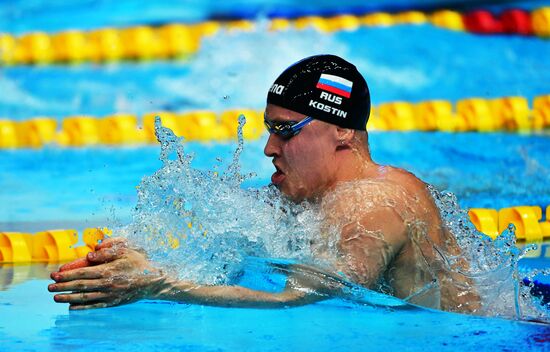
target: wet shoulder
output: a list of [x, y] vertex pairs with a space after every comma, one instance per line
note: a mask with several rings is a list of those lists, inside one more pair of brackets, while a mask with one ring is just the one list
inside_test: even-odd
[[427, 186], [425, 182], [424, 182], [412, 173], [406, 170], [398, 168], [392, 167], [384, 167], [388, 169], [385, 173], [385, 177], [387, 181], [399, 185], [408, 191], [412, 195], [424, 196], [428, 194]]
[[403, 169], [391, 167], [387, 174], [387, 180], [391, 183], [400, 185], [406, 192], [410, 199], [409, 204], [415, 208], [415, 213], [418, 217], [425, 218], [429, 218], [433, 221], [439, 218], [439, 211], [432, 197], [427, 184], [412, 173]]
[[411, 173], [405, 170], [393, 167], [388, 178], [391, 182], [400, 184], [406, 191], [409, 196], [410, 215], [408, 222], [411, 231], [417, 234], [424, 234], [429, 237], [431, 242], [441, 246], [445, 243], [454, 247], [454, 241], [449, 237], [450, 233], [446, 232], [441, 219], [439, 210], [432, 196], [427, 184]]
[[382, 207], [394, 209], [397, 213], [403, 213], [407, 208], [409, 197], [405, 188], [398, 184], [391, 182], [387, 179], [363, 179], [353, 181], [343, 182], [337, 185], [337, 187], [323, 198], [322, 209], [327, 218], [340, 218], [340, 221], [351, 221], [356, 220], [365, 214], [374, 211], [380, 210]]
[[411, 173], [398, 168], [388, 167], [381, 167], [376, 177], [339, 183], [336, 188], [323, 199], [323, 209], [329, 214], [337, 214], [344, 217], [353, 218], [355, 214], [359, 215], [372, 210], [376, 210], [382, 207], [389, 207], [396, 211], [404, 220], [417, 219], [425, 214], [433, 213], [436, 209], [425, 183]]

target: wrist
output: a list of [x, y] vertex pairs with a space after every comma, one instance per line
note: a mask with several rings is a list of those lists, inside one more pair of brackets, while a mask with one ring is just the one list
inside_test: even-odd
[[157, 299], [161, 299], [165, 292], [170, 290], [171, 284], [171, 280], [166, 273], [159, 269], [146, 275], [152, 275], [148, 279], [148, 286], [144, 293], [145, 293], [143, 298], [153, 300]]

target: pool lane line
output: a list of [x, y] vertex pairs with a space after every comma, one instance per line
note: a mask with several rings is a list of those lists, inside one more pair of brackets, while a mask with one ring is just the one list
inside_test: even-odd
[[[5, 263], [60, 262], [73, 260], [84, 256], [95, 248], [96, 244], [113, 234], [112, 230], [105, 228], [85, 228], [80, 235], [76, 229], [68, 229], [46, 230], [33, 233], [27, 232], [0, 232], [0, 264]], [[545, 240], [550, 240], [550, 204], [545, 211], [545, 219], [542, 218], [543, 212], [542, 208], [538, 206], [515, 206], [501, 209], [471, 208], [468, 213], [470, 220], [477, 230], [495, 239], [513, 224], [515, 228], [515, 236], [518, 241], [525, 244], [538, 244], [537, 248], [530, 251], [526, 254], [526, 258], [550, 258], [550, 244], [543, 244]], [[167, 234], [166, 239], [158, 246], [175, 249], [179, 247], [181, 241], [185, 241], [186, 235]]]
[[550, 204], [543, 215], [543, 208], [539, 206], [516, 206], [499, 209], [499, 210], [487, 208], [470, 208], [468, 211], [469, 218], [477, 230], [485, 234], [493, 239], [495, 239], [506, 230], [510, 228], [510, 224], [514, 225], [515, 236], [517, 240], [527, 243], [541, 243], [546, 239], [550, 239]]
[[[77, 230], [73, 229], [66, 229], [46, 230], [34, 233], [14, 232], [0, 232], [0, 263], [29, 263], [38, 262], [42, 263], [53, 262], [64, 262], [73, 260], [85, 256], [90, 252], [94, 250], [96, 245], [106, 237], [111, 235], [111, 231], [105, 228], [85, 228], [80, 238]], [[84, 243], [84, 245], [78, 245], [78, 243]]]
[[[226, 142], [237, 139], [238, 116], [245, 115], [247, 121], [243, 129], [243, 137], [247, 140], [256, 140], [264, 134], [263, 111], [248, 109], [230, 109], [219, 113], [207, 110], [182, 112], [164, 111], [156, 111], [145, 114], [139, 118], [135, 114], [119, 113], [102, 117], [86, 116], [67, 116], [60, 121], [52, 117], [36, 117], [24, 120], [0, 119], [0, 149], [39, 148], [50, 145], [62, 147], [117, 146], [145, 145], [158, 143], [154, 131], [154, 118], [159, 115], [164, 126], [170, 128], [178, 136], [182, 136], [187, 141], [212, 142]], [[469, 98], [460, 100], [454, 103], [444, 100], [432, 100], [415, 103], [401, 101], [380, 104], [372, 108], [371, 115], [367, 124], [367, 131], [439, 131], [452, 133], [469, 132], [495, 132], [502, 131], [522, 133], [548, 133], [550, 126], [550, 95], [534, 97], [531, 110], [527, 97], [505, 97], [493, 99]]]
[[32, 32], [16, 37], [6, 33], [0, 33], [0, 66], [92, 62], [110, 62], [123, 60], [188, 59], [199, 50], [202, 38], [216, 34], [219, 30], [234, 31], [250, 31], [263, 28], [274, 31], [314, 29], [324, 33], [343, 31], [354, 31], [362, 27], [386, 27], [398, 25], [417, 25], [430, 24], [444, 29], [487, 35], [509, 35], [536, 36], [542, 38], [550, 38], [550, 7], [541, 7], [530, 12], [517, 8], [505, 10], [496, 15], [488, 10], [478, 10], [462, 13], [450, 10], [438, 10], [430, 13], [412, 10], [398, 13], [378, 12], [362, 14], [341, 14], [323, 17], [315, 14], [293, 18], [292, 16], [272, 18], [266, 21], [252, 21], [248, 19], [241, 19], [226, 21], [211, 20], [193, 24], [173, 23], [157, 26], [142, 25], [124, 28], [109, 27], [89, 31], [69, 30], [51, 34], [39, 31]]

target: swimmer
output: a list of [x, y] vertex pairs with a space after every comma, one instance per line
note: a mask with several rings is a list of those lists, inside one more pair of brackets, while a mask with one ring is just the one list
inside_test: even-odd
[[[275, 169], [270, 181], [287, 197], [295, 203], [306, 201], [318, 206], [323, 217], [322, 232], [338, 231], [338, 257], [333, 264], [334, 270], [364, 287], [389, 294], [413, 304], [450, 311], [477, 313], [480, 308], [480, 301], [471, 278], [467, 277], [468, 263], [457, 259], [460, 251], [455, 239], [445, 227], [427, 185], [411, 173], [401, 169], [375, 163], [370, 155], [366, 125], [370, 112], [370, 95], [366, 81], [353, 64], [333, 55], [318, 55], [303, 59], [286, 69], [276, 80], [268, 92], [264, 120], [269, 136], [263, 152], [272, 159]], [[289, 273], [285, 289], [277, 294], [235, 286], [217, 286], [201, 285], [172, 278], [157, 268], [138, 250], [130, 248], [124, 240], [114, 238], [105, 241], [86, 257], [88, 266], [51, 273], [54, 283], [47, 288], [52, 292], [62, 292], [53, 296], [56, 302], [69, 303], [72, 310], [114, 306], [144, 299], [158, 299], [197, 304], [236, 307], [283, 307], [303, 305], [334, 297], [344, 297], [342, 283], [334, 275], [310, 267], [295, 265]]]

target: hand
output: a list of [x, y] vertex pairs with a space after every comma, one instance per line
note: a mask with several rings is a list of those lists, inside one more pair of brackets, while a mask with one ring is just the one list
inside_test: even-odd
[[48, 286], [50, 292], [71, 292], [54, 295], [54, 301], [61, 303], [70, 303], [70, 310], [75, 310], [107, 307], [134, 302], [144, 298], [153, 297], [165, 281], [165, 276], [158, 269], [153, 267], [143, 254], [127, 247], [126, 242], [112, 239], [104, 242], [96, 247], [96, 252], [89, 253], [85, 259], [90, 262], [90, 266], [69, 270], [51, 273], [51, 278], [57, 282]]
[[[96, 256], [92, 254], [92, 255], [87, 256], [80, 258], [68, 263], [63, 265], [59, 268], [59, 272], [60, 272], [86, 267], [91, 265], [95, 265], [103, 263], [102, 259], [106, 259], [105, 256]], [[95, 250], [98, 251], [108, 248], [114, 248], [127, 247], [127, 243], [126, 239], [122, 238], [110, 238], [95, 246]]]

